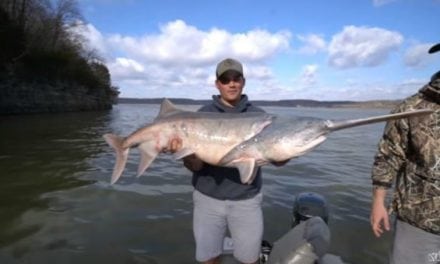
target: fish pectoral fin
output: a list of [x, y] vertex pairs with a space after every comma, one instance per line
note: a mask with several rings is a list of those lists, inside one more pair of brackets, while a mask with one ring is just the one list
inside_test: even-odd
[[245, 184], [251, 184], [254, 179], [256, 175], [258, 168], [256, 165], [256, 160], [254, 159], [241, 159], [239, 160], [231, 162], [233, 163], [233, 167], [235, 167], [239, 170], [241, 182]]
[[177, 152], [173, 155], [176, 160], [181, 159], [187, 156], [191, 155], [195, 153], [194, 151], [188, 148], [182, 148], [181, 150]]
[[159, 153], [156, 148], [155, 142], [153, 141], [146, 141], [138, 146], [139, 150], [140, 150], [141, 158], [138, 168], [137, 177], [138, 177], [144, 173], [146, 169], [147, 169], [157, 156]]

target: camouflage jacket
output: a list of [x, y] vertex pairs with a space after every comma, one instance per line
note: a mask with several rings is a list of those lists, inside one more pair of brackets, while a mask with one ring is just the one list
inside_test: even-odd
[[429, 232], [440, 235], [440, 78], [432, 80], [417, 93], [404, 101], [392, 112], [399, 112], [414, 109], [428, 108], [434, 110], [433, 114], [387, 122], [383, 137], [380, 141], [378, 151], [375, 157], [372, 173], [373, 186], [378, 187], [390, 188], [395, 183], [395, 190], [390, 210], [396, 212], [398, 219]]

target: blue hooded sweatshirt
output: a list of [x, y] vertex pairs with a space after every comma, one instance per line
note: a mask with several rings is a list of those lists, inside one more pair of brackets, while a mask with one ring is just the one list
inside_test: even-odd
[[[205, 163], [202, 169], [193, 174], [192, 183], [196, 190], [210, 197], [221, 200], [242, 200], [252, 198], [260, 192], [262, 184], [261, 170], [260, 167], [254, 180], [251, 184], [242, 184], [241, 182], [239, 173], [237, 169], [210, 165]], [[221, 101], [219, 95], [214, 95], [212, 103], [201, 107], [198, 111], [203, 112], [239, 113], [248, 112], [265, 112], [262, 109], [254, 106], [248, 101], [248, 97], [246, 95], [242, 95], [240, 102], [233, 108], [224, 105]]]

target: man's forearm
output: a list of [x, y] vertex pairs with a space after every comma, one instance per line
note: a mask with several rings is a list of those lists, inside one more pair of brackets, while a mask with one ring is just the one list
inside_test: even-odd
[[373, 189], [373, 203], [378, 202], [379, 202], [383, 204], [385, 202], [385, 198], [387, 193], [387, 189], [379, 186], [374, 186]]

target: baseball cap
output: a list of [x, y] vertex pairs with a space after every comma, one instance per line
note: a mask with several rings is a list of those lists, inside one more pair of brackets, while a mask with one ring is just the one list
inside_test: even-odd
[[439, 43], [437, 44], [436, 44], [429, 49], [428, 53], [434, 53], [440, 50], [440, 43]]
[[216, 73], [217, 78], [227, 71], [232, 70], [237, 72], [243, 75], [243, 68], [242, 64], [238, 61], [234, 59], [230, 58], [228, 58], [223, 60], [217, 64]]

